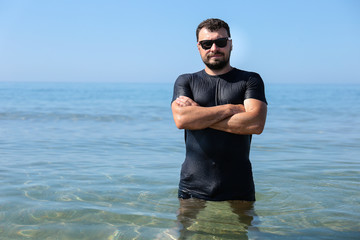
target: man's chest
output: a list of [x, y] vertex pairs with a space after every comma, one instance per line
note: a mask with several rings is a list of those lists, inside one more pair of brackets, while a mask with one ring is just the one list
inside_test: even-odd
[[227, 104], [243, 104], [245, 96], [246, 88], [246, 82], [242, 81], [232, 82], [226, 81], [220, 78], [215, 78], [210, 80], [208, 79], [198, 79], [192, 82], [191, 86], [191, 90], [194, 98], [194, 101], [201, 105], [206, 107]]

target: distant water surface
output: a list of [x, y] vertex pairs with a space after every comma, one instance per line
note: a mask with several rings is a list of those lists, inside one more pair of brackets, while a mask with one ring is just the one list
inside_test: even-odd
[[251, 157], [257, 193], [257, 202], [247, 209], [242, 206], [235, 210], [229, 202], [207, 202], [194, 210], [195, 216], [178, 214], [177, 184], [181, 165], [184, 159], [184, 141], [183, 132], [176, 129], [172, 119], [170, 104], [172, 93], [172, 84], [85, 83], [0, 83], [0, 239], [167, 239], [360, 239], [360, 85], [266, 85], [266, 92], [269, 105], [267, 124], [264, 133], [253, 138]]

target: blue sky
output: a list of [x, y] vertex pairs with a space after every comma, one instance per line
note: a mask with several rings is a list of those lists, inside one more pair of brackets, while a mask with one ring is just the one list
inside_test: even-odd
[[198, 71], [204, 68], [196, 47], [195, 29], [202, 20], [212, 17], [220, 18], [229, 23], [234, 45], [231, 61], [231, 65], [240, 69], [259, 72], [266, 83], [360, 83], [360, 0], [346, 0], [240, 1], [185, 1], [133, 1], [49, 0], [0, 0], [0, 81], [113, 82], [173, 82], [179, 74]]

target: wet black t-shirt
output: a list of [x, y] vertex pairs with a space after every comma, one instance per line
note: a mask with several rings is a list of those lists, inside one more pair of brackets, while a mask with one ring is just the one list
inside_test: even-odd
[[[186, 157], [182, 166], [179, 187], [179, 197], [192, 197], [209, 200], [242, 200], [255, 201], [255, 192], [251, 164], [249, 158], [251, 139], [251, 135], [239, 135], [216, 130], [209, 128], [199, 130], [185, 130]], [[257, 73], [248, 72], [233, 68], [231, 71], [223, 75], [215, 76], [208, 75], [204, 70], [191, 74], [186, 74], [179, 76], [175, 83], [173, 97], [173, 101], [180, 96], [186, 96], [192, 99], [201, 106], [206, 107], [227, 104], [243, 104], [245, 99], [252, 98], [260, 100], [266, 103], [263, 81]]]

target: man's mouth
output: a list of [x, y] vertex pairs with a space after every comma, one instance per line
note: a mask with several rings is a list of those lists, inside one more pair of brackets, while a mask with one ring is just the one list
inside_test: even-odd
[[208, 55], [208, 58], [211, 58], [216, 57], [214, 58], [219, 57], [220, 57], [224, 56], [224, 54], [220, 52], [215, 52], [217, 53], [212, 53]]

